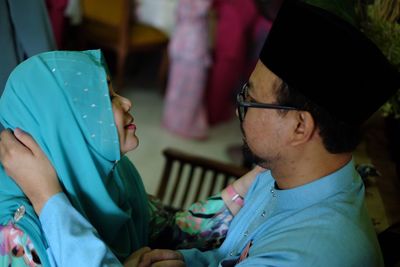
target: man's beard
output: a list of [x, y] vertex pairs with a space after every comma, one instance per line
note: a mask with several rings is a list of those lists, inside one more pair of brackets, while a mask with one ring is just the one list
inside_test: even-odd
[[256, 165], [260, 166], [264, 168], [268, 168], [268, 162], [255, 154], [250, 148], [246, 141], [246, 135], [242, 125], [241, 123], [240, 127], [242, 132], [243, 138], [243, 142], [242, 151], [244, 158], [245, 165], [251, 167], [248, 165]]
[[254, 164], [265, 168], [267, 166], [267, 162], [263, 159], [252, 152], [245, 139], [243, 139], [243, 143], [242, 150], [245, 162], [250, 163], [247, 165]]

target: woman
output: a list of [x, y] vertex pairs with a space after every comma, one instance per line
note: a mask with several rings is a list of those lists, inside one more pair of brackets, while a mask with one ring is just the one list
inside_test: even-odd
[[[129, 100], [114, 93], [109, 80], [102, 55], [99, 50], [78, 52], [62, 51], [44, 53], [33, 57], [19, 65], [10, 76], [3, 96], [0, 101], [0, 122], [8, 128], [14, 129], [18, 127], [31, 134], [54, 167], [63, 191], [77, 211], [85, 217], [96, 229], [100, 237], [114, 253], [120, 261], [124, 261], [133, 251], [148, 244], [151, 230], [150, 222], [157, 214], [153, 204], [150, 205], [140, 177], [132, 163], [122, 155], [138, 146], [134, 118], [128, 113], [132, 105]], [[40, 213], [41, 207], [30, 203], [21, 190], [1, 168], [0, 174], [0, 263], [6, 265], [48, 266], [60, 264], [54, 257], [52, 243], [48, 246], [38, 218], [35, 213]], [[224, 216], [215, 224], [222, 225], [229, 224], [230, 217]], [[215, 215], [228, 214], [226, 206], [219, 210]], [[181, 214], [177, 220], [186, 217]]]

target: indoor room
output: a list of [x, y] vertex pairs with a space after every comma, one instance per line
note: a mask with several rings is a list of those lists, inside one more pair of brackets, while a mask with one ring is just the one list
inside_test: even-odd
[[[178, 254], [167, 254], [182, 267], [207, 262], [211, 266], [234, 266], [240, 262], [265, 266], [318, 266], [306, 264], [322, 261], [327, 250], [346, 254], [341, 262], [332, 256], [331, 266], [343, 266], [343, 261], [358, 266], [400, 266], [400, 257], [396, 249], [400, 243], [400, 32], [400, 0], [353, 1], [295, 0], [116, 0], [0, 0], [0, 108], [0, 247], [0, 266], [66, 266], [62, 251], [80, 242], [76, 236], [52, 251], [54, 240], [68, 230], [56, 225], [62, 221], [89, 231], [95, 238], [80, 244], [105, 244], [105, 255], [117, 266], [147, 266], [145, 260], [155, 261], [156, 248], [179, 249]], [[322, 187], [323, 181], [347, 175], [353, 177], [350, 183], [331, 181], [330, 187]], [[50, 219], [50, 206], [72, 219]], [[30, 234], [23, 222], [31, 214], [35, 234]], [[297, 195], [289, 197], [279, 211], [280, 196], [297, 190]], [[108, 102], [94, 95], [100, 87]], [[339, 248], [337, 241], [348, 245], [349, 254]], [[62, 93], [47, 93], [52, 86], [61, 88]], [[368, 265], [358, 259], [359, 254], [367, 254]], [[134, 257], [127, 257], [143, 246], [149, 246]], [[320, 256], [314, 256], [306, 248], [320, 250]], [[81, 86], [79, 95], [67, 90]], [[136, 181], [124, 180], [124, 175], [134, 176]], [[58, 105], [56, 97], [69, 98]], [[11, 232], [23, 241], [15, 243]], [[33, 244], [24, 243], [32, 235]], [[25, 88], [32, 88], [40, 97], [30, 92]], [[342, 137], [354, 130], [348, 140]], [[300, 90], [300, 96], [288, 92]], [[194, 255], [188, 248], [198, 248]], [[119, 122], [115, 110], [121, 111]], [[273, 226], [260, 220], [273, 221]], [[135, 238], [126, 237], [137, 232]], [[279, 233], [289, 237], [280, 239]]]

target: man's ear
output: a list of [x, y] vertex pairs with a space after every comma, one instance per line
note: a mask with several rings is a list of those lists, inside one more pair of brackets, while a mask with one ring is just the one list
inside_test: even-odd
[[296, 114], [294, 118], [295, 119], [295, 123], [293, 131], [293, 137], [291, 143], [293, 145], [297, 145], [302, 144], [308, 142], [312, 138], [316, 131], [315, 126], [315, 122], [312, 116], [309, 112], [305, 111], [296, 111]]

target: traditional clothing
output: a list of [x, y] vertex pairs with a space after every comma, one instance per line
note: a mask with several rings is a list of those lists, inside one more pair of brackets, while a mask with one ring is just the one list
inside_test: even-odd
[[207, 137], [208, 125], [206, 112], [204, 104], [204, 94], [207, 81], [208, 66], [210, 65], [210, 57], [208, 45], [208, 10], [211, 4], [211, 0], [180, 0], [178, 5], [177, 14], [177, 22], [171, 40], [169, 48], [169, 54], [171, 63], [167, 89], [163, 114], [163, 126], [170, 131], [179, 135], [189, 138], [202, 139]]
[[63, 48], [64, 40], [64, 33], [67, 19], [65, 15], [66, 9], [69, 4], [69, 0], [46, 0], [46, 4], [54, 35], [57, 45], [58, 48], [61, 49]]
[[[329, 12], [317, 6], [307, 4], [302, 1], [288, 0], [282, 6], [261, 52], [260, 59], [265, 66], [294, 89], [298, 91], [335, 116], [338, 120], [353, 125], [360, 125], [365, 121], [391, 97], [400, 87], [400, 75], [397, 69], [389, 62], [376, 45], [375, 45], [353, 25], [350, 14], [333, 10]], [[326, 1], [324, 8], [329, 9], [331, 2]], [[362, 94], [362, 101], [361, 105], [355, 105]], [[317, 1], [307, 0], [311, 2], [324, 3], [324, 1]], [[348, 3], [352, 1], [343, 1]]]
[[[49, 21], [45, 4], [43, 0], [26, 1], [22, 0], [0, 0], [0, 37], [0, 47], [2, 51], [1, 59], [2, 62], [0, 70], [0, 95], [4, 88], [7, 79], [12, 70], [27, 57], [32, 56], [38, 53], [50, 50], [54, 50], [56, 47], [54, 40], [51, 26]], [[31, 16], [26, 16], [28, 11]]]
[[[20, 0], [0, 0], [0, 48], [1, 52], [0, 61], [0, 97], [2, 93], [8, 77], [13, 69], [26, 58], [42, 52], [56, 49], [56, 45], [54, 40], [51, 26], [49, 21], [45, 4], [43, 0], [34, 0], [30, 1]], [[3, 128], [0, 123], [0, 130]]]
[[[0, 265], [9, 266], [72, 266], [96, 266], [102, 264], [121, 265], [114, 254], [122, 261], [135, 250], [148, 244], [149, 237], [153, 243], [166, 245], [170, 248], [177, 247], [198, 247], [204, 249], [209, 249], [220, 245], [227, 232], [232, 216], [220, 196], [214, 196], [207, 201], [193, 205], [189, 211], [175, 213], [165, 213], [162, 206], [154, 200], [149, 200], [139, 174], [127, 157], [121, 158], [117, 132], [113, 116], [104, 63], [100, 51], [69, 52], [60, 51], [40, 54], [22, 63], [12, 72], [3, 96], [0, 100], [0, 121], [9, 128], [19, 127], [30, 133], [40, 146], [55, 168], [64, 190], [50, 199], [47, 204], [43, 207], [39, 221], [31, 205], [14, 181], [1, 168], [0, 176]], [[111, 248], [113, 253], [108, 250], [107, 246]], [[71, 202], [76, 209], [71, 208]], [[79, 249], [79, 244], [85, 245]]]
[[201, 266], [326, 266], [357, 266], [374, 267], [383, 266], [382, 257], [376, 235], [370, 219], [364, 206], [364, 186], [361, 179], [355, 169], [353, 160], [342, 168], [331, 174], [308, 184], [287, 190], [280, 190], [276, 188], [275, 181], [270, 172], [266, 171], [258, 176], [246, 195], [245, 204], [231, 223], [226, 240], [219, 249], [202, 253], [196, 249], [179, 251], [184, 255], [186, 266], [196, 267]]
[[[147, 244], [149, 219], [147, 197], [141, 179], [135, 168], [126, 157], [121, 159], [117, 130], [114, 121], [107, 81], [107, 76], [101, 53], [96, 51], [72, 52], [64, 51], [44, 53], [33, 57], [20, 64], [11, 74], [0, 102], [0, 120], [8, 129], [18, 127], [30, 133], [42, 149], [53, 165], [66, 194], [74, 206], [97, 230], [100, 236], [122, 261], [135, 250]], [[47, 245], [38, 219], [29, 201], [9, 176], [0, 168], [0, 225], [13, 225], [29, 235], [43, 266], [50, 266], [46, 253]]]
[[263, 18], [257, 9], [254, 0], [215, 0], [214, 5], [217, 16], [216, 37], [213, 54], [213, 63], [210, 72], [207, 86], [206, 97], [206, 102], [209, 125], [215, 125], [226, 121], [233, 118], [235, 114], [236, 104], [236, 95], [253, 69], [257, 61], [259, 52], [272, 23]]

